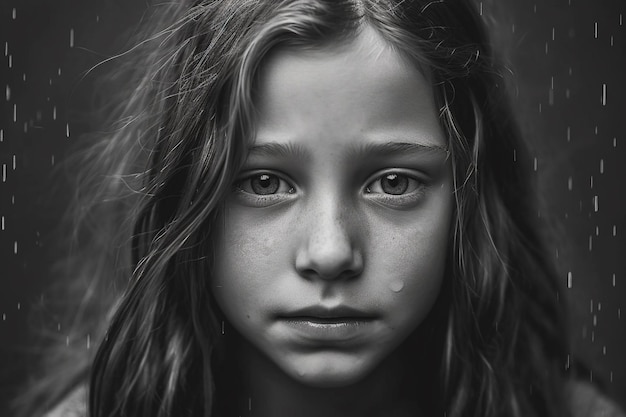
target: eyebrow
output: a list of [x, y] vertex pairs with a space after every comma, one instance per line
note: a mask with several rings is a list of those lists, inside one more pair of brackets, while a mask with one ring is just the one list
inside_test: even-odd
[[310, 155], [304, 147], [300, 144], [288, 143], [285, 144], [281, 143], [266, 143], [259, 145], [253, 145], [249, 150], [248, 156], [275, 156], [295, 159], [301, 161], [307, 161], [311, 159]]
[[[348, 150], [348, 157], [357, 159], [375, 156], [400, 156], [410, 154], [440, 154], [448, 159], [449, 153], [448, 148], [444, 146], [406, 142], [390, 142], [381, 143], [367, 143], [355, 145]], [[305, 162], [310, 160], [311, 156], [305, 147], [300, 144], [288, 143], [264, 143], [266, 144], [254, 145], [249, 149], [249, 156], [262, 156], [283, 157]]]
[[449, 153], [448, 148], [444, 146], [428, 144], [424, 144], [409, 142], [386, 142], [384, 143], [366, 143], [357, 145], [350, 150], [350, 157], [359, 158], [375, 156], [393, 156], [411, 154], [440, 154], [448, 159]]

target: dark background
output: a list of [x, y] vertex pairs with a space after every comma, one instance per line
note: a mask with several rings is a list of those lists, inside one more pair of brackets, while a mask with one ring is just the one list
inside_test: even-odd
[[[507, 50], [517, 90], [515, 102], [536, 158], [536, 174], [545, 204], [538, 214], [546, 219], [558, 237], [552, 247], [572, 310], [572, 356], [585, 359], [592, 365], [591, 380], [603, 380], [609, 393], [626, 409], [626, 186], [626, 87], [626, 2], [622, 0], [492, 0], [482, 2], [485, 15], [496, 9], [501, 16], [497, 22], [498, 41], [509, 46]], [[90, 123], [90, 114], [97, 110], [99, 90], [95, 82], [110, 64], [88, 71], [92, 66], [122, 51], [147, 6], [144, 0], [0, 0], [0, 416], [9, 415], [5, 403], [18, 391], [31, 368], [35, 343], [31, 333], [44, 323], [32, 312], [48, 295], [48, 288], [54, 283], [50, 272], [60, 231], [57, 226], [72, 192], [63, 176], [72, 174], [57, 168], [84, 133], [99, 129]], [[56, 319], [51, 312], [45, 325], [49, 329]], [[65, 325], [52, 328], [62, 335]]]

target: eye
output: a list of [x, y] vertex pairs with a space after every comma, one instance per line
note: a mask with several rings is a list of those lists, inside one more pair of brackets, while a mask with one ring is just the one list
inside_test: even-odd
[[364, 194], [367, 199], [392, 208], [401, 209], [406, 209], [414, 207], [421, 202], [425, 195], [427, 184], [424, 180], [419, 179], [420, 175], [416, 172], [406, 173], [401, 170], [391, 170], [377, 175], [371, 180], [370, 180], [364, 190]]
[[236, 185], [237, 190], [255, 197], [263, 198], [268, 197], [275, 197], [286, 194], [293, 194], [296, 190], [290, 183], [279, 175], [269, 172], [257, 172], [259, 173], [254, 173], [240, 180]]
[[420, 181], [407, 175], [397, 172], [389, 172], [380, 176], [376, 179], [368, 184], [365, 191], [369, 194], [376, 193], [381, 193], [396, 196], [402, 195], [413, 192], [423, 185]]

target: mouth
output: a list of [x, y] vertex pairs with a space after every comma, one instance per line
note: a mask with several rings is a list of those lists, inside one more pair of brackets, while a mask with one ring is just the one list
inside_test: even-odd
[[364, 337], [370, 331], [378, 318], [376, 314], [344, 306], [333, 308], [326, 308], [319, 306], [313, 306], [279, 315], [276, 319], [299, 340], [309, 343], [343, 343]]
[[352, 321], [364, 321], [373, 320], [377, 318], [376, 314], [347, 306], [340, 306], [329, 308], [321, 306], [311, 306], [278, 315], [278, 317], [282, 319], [299, 319], [322, 323], [332, 323]]

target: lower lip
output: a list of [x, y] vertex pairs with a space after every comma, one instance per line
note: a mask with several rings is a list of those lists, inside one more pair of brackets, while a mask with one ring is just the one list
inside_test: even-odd
[[284, 318], [279, 321], [297, 333], [299, 336], [312, 342], [341, 342], [353, 340], [365, 334], [369, 333], [373, 324], [374, 320], [367, 318], [349, 318], [323, 319], [303, 317], [296, 317], [292, 318]]

